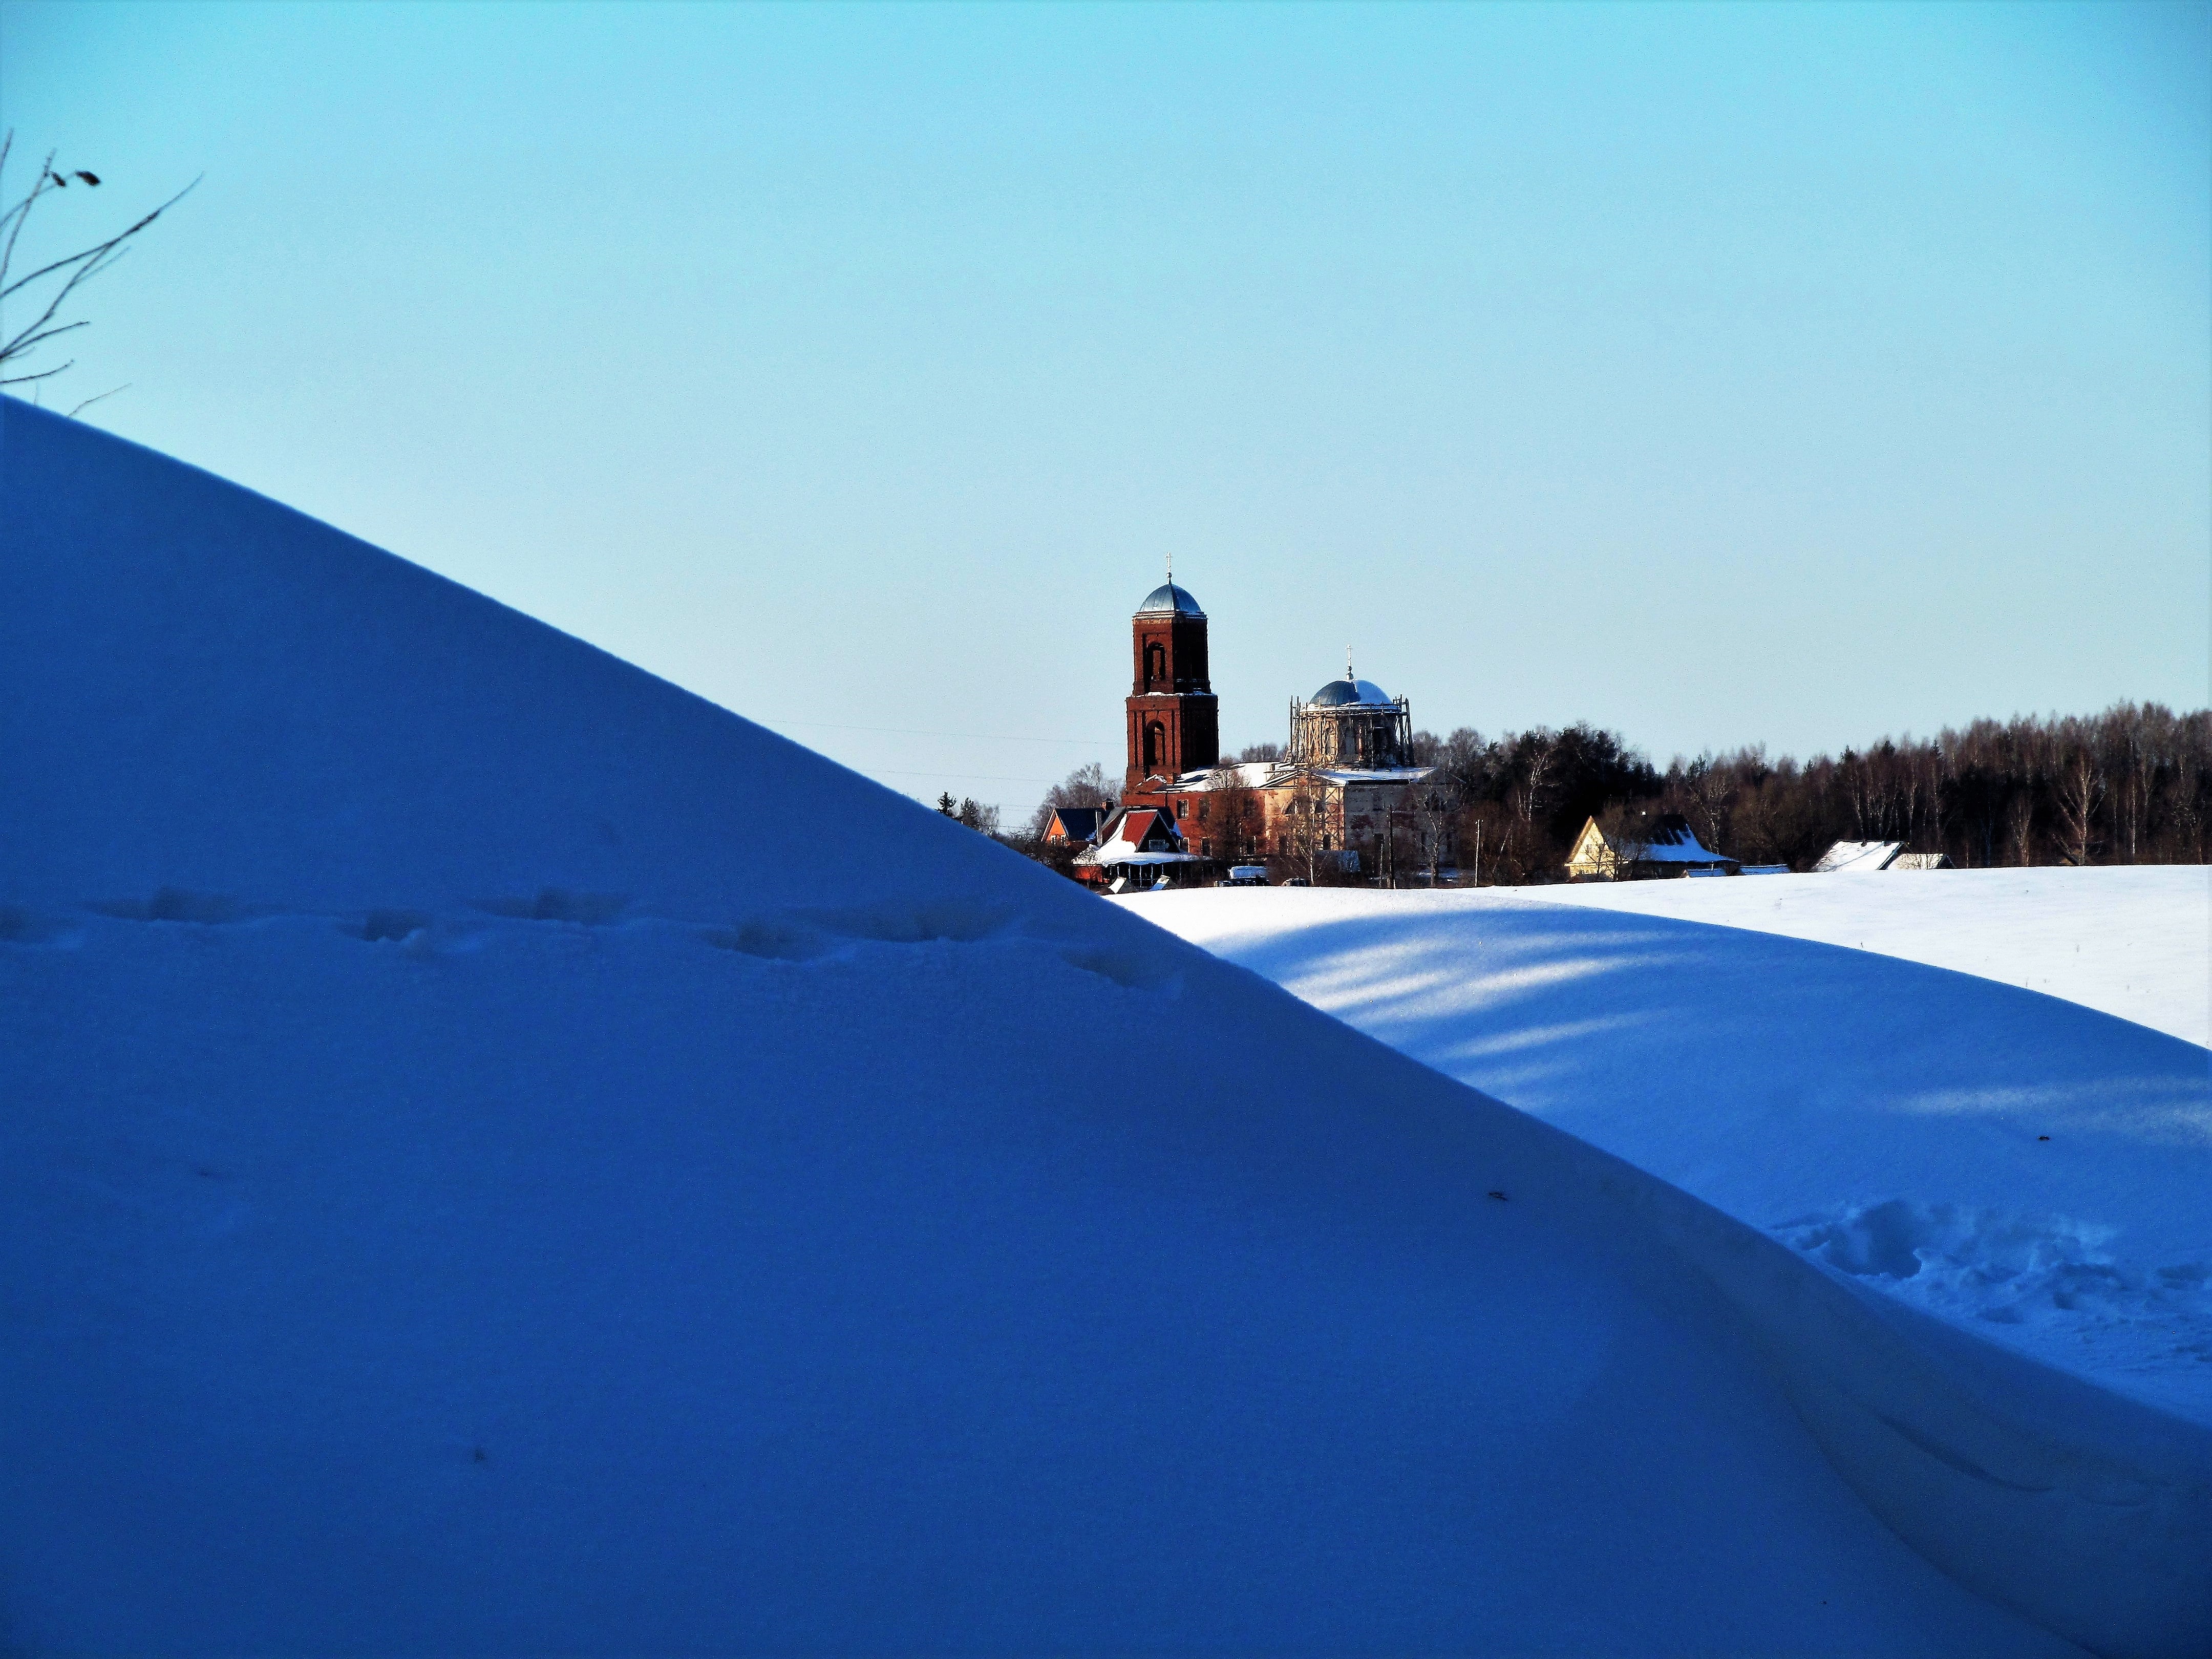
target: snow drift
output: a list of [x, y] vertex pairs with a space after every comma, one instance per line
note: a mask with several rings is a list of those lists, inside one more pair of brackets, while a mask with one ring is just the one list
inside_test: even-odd
[[[1287, 890], [1146, 896], [1138, 911], [1258, 971], [1411, 1055], [1590, 1140], [1788, 1242], [1826, 1267], [2007, 1346], [2212, 1425], [2212, 1083], [2203, 1048], [2013, 985], [1796, 939], [1662, 919], [1648, 891], [1727, 884], [1651, 883], [1575, 893], [1565, 903], [1512, 889], [1440, 894]], [[2023, 918], [1998, 908], [2024, 881], [2014, 872], [1917, 873], [1884, 882], [1763, 877], [1735, 905], [1746, 921], [1773, 910], [1843, 927], [1852, 895], [1885, 899], [1901, 883], [1917, 893], [1917, 928], [1955, 955], [2002, 949], [2014, 965], [2036, 961], [2021, 924], [2052, 930], [2051, 909], [2097, 933], [2081, 905], [2111, 903], [2149, 959], [2181, 955], [2178, 938], [2202, 944], [2203, 871], [2143, 870], [2044, 872], [2045, 910]], [[2087, 901], [2069, 892], [2058, 876], [2094, 877]], [[2047, 939], [2041, 956], [2063, 963], [2076, 953]], [[1716, 908], [1700, 894], [1674, 908]]]
[[1483, 1097], [831, 764], [574, 641], [229, 484], [9, 401], [0, 505], [0, 1027], [9, 1089], [0, 1121], [1, 1612], [15, 1649], [162, 1652], [1346, 1650], [2188, 1653], [2207, 1630], [2207, 1451], [2197, 1431], [1853, 1291], [1775, 1242], [1556, 1130]]

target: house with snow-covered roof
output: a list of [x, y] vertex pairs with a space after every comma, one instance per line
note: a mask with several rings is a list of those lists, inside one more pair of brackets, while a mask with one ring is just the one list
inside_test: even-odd
[[1813, 866], [1814, 873], [1862, 872], [1880, 871], [1903, 851], [1904, 843], [1898, 842], [1874, 841], [1838, 841], [1830, 847]]
[[1947, 855], [1941, 854], [1917, 854], [1905, 851], [1905, 842], [1887, 841], [1838, 841], [1813, 866], [1814, 873], [1866, 873], [1883, 872], [1953, 868]]
[[1741, 862], [1702, 846], [1683, 816], [1661, 813], [1635, 820], [1633, 827], [1608, 833], [1599, 826], [1595, 817], [1589, 817], [1577, 839], [1565, 866], [1571, 881], [1583, 881], [1678, 877], [1695, 873], [1736, 874], [1741, 870]]
[[1197, 878], [1196, 868], [1209, 860], [1190, 852], [1170, 813], [1162, 807], [1138, 806], [1121, 809], [1110, 817], [1098, 844], [1079, 854], [1074, 860], [1078, 878], [1114, 892], [1146, 889], [1159, 884], [1179, 885]]

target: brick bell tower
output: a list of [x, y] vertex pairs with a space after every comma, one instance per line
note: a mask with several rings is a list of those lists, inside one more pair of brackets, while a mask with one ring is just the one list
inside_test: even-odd
[[1207, 618], [1194, 597], [1173, 583], [1170, 561], [1168, 580], [1146, 598], [1133, 617], [1133, 679], [1132, 693], [1126, 701], [1127, 760], [1123, 793], [1124, 804], [1164, 804], [1164, 789], [1182, 772], [1212, 767], [1218, 763], [1218, 702], [1210, 687], [1207, 657]]

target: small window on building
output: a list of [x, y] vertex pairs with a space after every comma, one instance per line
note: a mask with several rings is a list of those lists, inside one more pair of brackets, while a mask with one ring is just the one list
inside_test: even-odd
[[1176, 816], [1179, 819], [1188, 817], [1188, 802], [1187, 799], [1178, 798], [1176, 803]]

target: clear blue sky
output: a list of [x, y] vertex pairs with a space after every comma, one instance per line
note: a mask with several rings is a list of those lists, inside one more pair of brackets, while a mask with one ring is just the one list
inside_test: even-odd
[[92, 293], [76, 368], [49, 402], [131, 383], [86, 418], [258, 488], [566, 629], [916, 795], [946, 787], [1025, 811], [1048, 780], [1094, 757], [1117, 770], [1128, 615], [1168, 554], [1210, 612], [1225, 742], [1280, 738], [1287, 701], [1333, 675], [1346, 647], [1428, 727], [1611, 724], [1657, 757], [1758, 740], [1798, 754], [2013, 711], [2089, 710], [2124, 696], [2203, 706], [2212, 674], [2212, 11], [2203, 6], [873, 8], [55, 5], [0, 4], [0, 118], [108, 183], [49, 204], [55, 236], [106, 222], [204, 172], [200, 189]]

